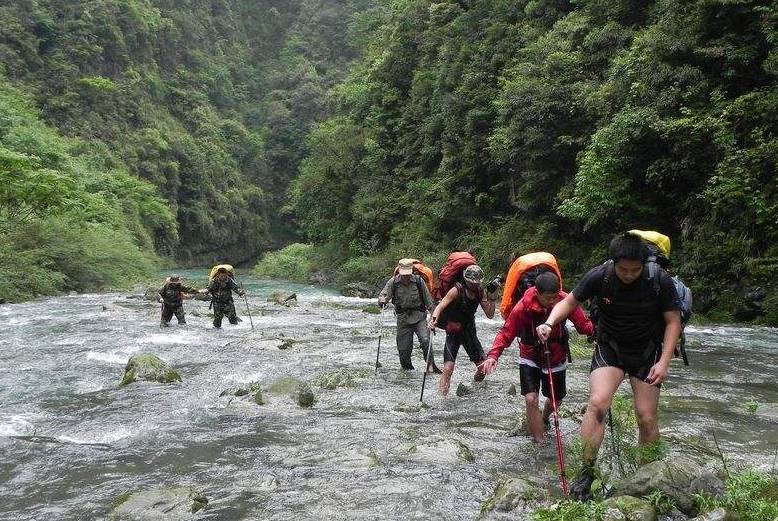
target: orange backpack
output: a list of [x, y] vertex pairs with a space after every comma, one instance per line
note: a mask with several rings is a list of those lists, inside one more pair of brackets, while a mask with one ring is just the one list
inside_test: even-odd
[[559, 277], [561, 289], [562, 276], [556, 260], [552, 254], [545, 252], [536, 252], [521, 256], [514, 260], [507, 274], [500, 307], [500, 312], [503, 318], [507, 318], [514, 306], [521, 298], [526, 290], [534, 284], [534, 280], [537, 275], [546, 271], [552, 271]]
[[434, 289], [432, 296], [437, 301], [442, 300], [450, 289], [461, 277], [462, 272], [469, 266], [477, 264], [474, 256], [468, 252], [452, 252], [449, 256], [445, 264], [440, 271]]
[[[433, 284], [434, 278], [432, 269], [426, 266], [421, 260], [415, 259], [411, 259], [413, 263], [413, 272], [421, 277], [424, 281], [431, 294], [433, 290]], [[396, 267], [394, 272], [395, 276], [399, 274], [399, 267], [400, 266]]]

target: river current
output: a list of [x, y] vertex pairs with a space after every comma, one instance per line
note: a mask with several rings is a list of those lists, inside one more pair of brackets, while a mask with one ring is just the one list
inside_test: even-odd
[[[428, 377], [424, 400], [429, 407], [418, 409], [422, 371], [400, 371], [394, 340], [394, 317], [388, 309], [380, 316], [362, 311], [371, 301], [343, 297], [322, 288], [247, 279], [254, 330], [249, 323], [242, 300], [235, 296], [242, 323], [216, 330], [211, 327], [207, 302], [185, 301], [188, 325], [159, 329], [159, 304], [117, 293], [62, 296], [0, 307], [0, 520], [108, 519], [111, 502], [123, 493], [168, 486], [191, 486], [203, 491], [211, 503], [194, 517], [198, 519], [475, 519], [500, 478], [535, 474], [556, 488], [554, 444], [537, 447], [525, 436], [507, 436], [523, 407], [523, 399], [506, 393], [512, 383], [518, 384], [518, 357], [514, 346], [505, 352], [495, 374], [473, 386], [473, 366], [461, 349], [449, 399], [443, 399], [434, 388], [438, 377]], [[691, 440], [710, 448], [714, 431], [722, 451], [734, 464], [768, 469], [774, 466], [778, 440], [778, 336], [773, 328], [687, 327], [690, 367], [675, 359], [661, 397], [660, 420], [663, 435], [672, 440]], [[154, 352], [180, 372], [183, 382], [165, 385], [145, 382], [117, 387], [128, 357], [139, 352]], [[352, 370], [357, 386], [329, 390], [314, 386], [318, 402], [310, 409], [301, 408], [289, 394], [295, 384], [338, 369]], [[567, 407], [574, 409], [586, 402], [588, 360], [579, 357], [569, 369]], [[256, 380], [262, 385], [267, 403], [262, 406], [221, 393]], [[479, 312], [477, 326], [486, 351], [502, 321], [487, 319]], [[297, 293], [299, 306], [286, 308], [266, 301], [269, 294], [277, 290]], [[567, 444], [576, 437], [578, 425], [570, 417], [560, 421]], [[472, 387], [472, 393], [458, 398], [453, 392], [462, 381]], [[378, 336], [382, 337], [379, 374], [373, 374]], [[436, 358], [441, 363], [442, 334], [433, 339]], [[183, 274], [203, 284], [205, 271], [189, 271]], [[487, 519], [515, 518], [515, 514], [491, 513]], [[424, 367], [418, 348], [413, 356], [417, 368]], [[462, 456], [463, 444], [472, 454], [474, 462]]]

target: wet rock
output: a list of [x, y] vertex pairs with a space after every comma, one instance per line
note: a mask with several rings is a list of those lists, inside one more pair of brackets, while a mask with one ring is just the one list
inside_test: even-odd
[[344, 454], [339, 454], [339, 466], [356, 469], [372, 469], [380, 466], [381, 462], [377, 453], [371, 449], [356, 449], [358, 450], [349, 451]]
[[224, 396], [231, 395], [237, 397], [248, 397], [258, 405], [264, 405], [265, 403], [261, 385], [257, 382], [252, 382], [244, 387], [240, 387], [236, 389], [229, 389], [222, 392], [220, 396]]
[[318, 376], [313, 381], [314, 385], [318, 386], [325, 389], [333, 390], [339, 387], [345, 387], [352, 388], [357, 386], [357, 379], [367, 377], [373, 372], [368, 369], [338, 369], [340, 370], [324, 373]]
[[723, 508], [719, 508], [689, 520], [690, 521], [739, 521], [739, 516], [730, 512]]
[[508, 387], [507, 394], [510, 396], [516, 396], [517, 394], [517, 389], [515, 385], [516, 384], [512, 384]]
[[294, 393], [294, 398], [300, 407], [309, 408], [313, 406], [316, 400], [316, 398], [309, 384], [305, 383], [300, 383]]
[[112, 505], [111, 515], [113, 519], [142, 521], [163, 520], [170, 521], [194, 519], [194, 514], [207, 506], [208, 500], [201, 492], [189, 487], [175, 487], [173, 488], [162, 488], [122, 495]]
[[296, 293], [290, 293], [281, 291], [277, 291], [272, 293], [268, 298], [267, 301], [270, 302], [288, 307], [292, 307], [298, 305]]
[[139, 379], [150, 381], [155, 381], [161, 383], [171, 383], [177, 381], [182, 381], [180, 375], [165, 362], [154, 354], [150, 353], [139, 353], [131, 357], [126, 365], [125, 370], [120, 383], [120, 387], [127, 385]]
[[295, 343], [297, 343], [297, 340], [293, 339], [283, 339], [279, 345], [277, 349], [286, 350], [294, 346]]
[[476, 459], [468, 446], [459, 440], [447, 438], [439, 438], [412, 446], [407, 450], [412, 458], [416, 460], [437, 465], [468, 463], [473, 463]]
[[376, 290], [371, 288], [365, 284], [361, 283], [350, 283], [341, 288], [341, 295], [349, 297], [368, 298], [372, 298], [377, 297], [378, 293]]
[[498, 483], [492, 496], [482, 503], [481, 508], [481, 513], [484, 514], [496, 510], [506, 512], [512, 511], [524, 503], [540, 501], [549, 497], [549, 493], [540, 482], [533, 478], [523, 477], [518, 477], [503, 480]]
[[429, 406], [425, 403], [421, 402], [417, 402], [412, 404], [402, 403], [395, 405], [393, 408], [394, 411], [401, 412], [412, 413], [421, 412], [422, 410], [429, 409]]
[[370, 304], [366, 306], [361, 310], [365, 313], [372, 314], [379, 314], [381, 313], [381, 309], [378, 305], [374, 304]]
[[675, 458], [656, 461], [642, 467], [632, 476], [626, 478], [616, 483], [612, 490], [612, 496], [627, 495], [638, 497], [644, 497], [656, 491], [660, 491], [673, 501], [677, 508], [686, 515], [693, 516], [698, 513], [694, 498], [695, 494], [705, 494], [716, 496], [723, 494], [725, 490], [724, 482], [711, 471], [700, 466], [693, 461], [685, 457], [673, 457]]
[[512, 437], [529, 434], [528, 423], [526, 413], [523, 413], [516, 421], [509, 431], [507, 435], [510, 437]]
[[293, 377], [286, 376], [274, 379], [267, 388], [267, 391], [272, 394], [279, 395], [293, 395], [296, 390], [302, 383], [299, 379]]
[[460, 383], [457, 388], [456, 390], [456, 394], [458, 397], [462, 397], [468, 395], [472, 393], [472, 388], [466, 384], [464, 383]]
[[272, 475], [264, 475], [244, 490], [252, 495], [266, 495], [275, 491], [279, 485], [278, 479]]
[[623, 514], [623, 519], [630, 521], [657, 521], [657, 513], [653, 505], [644, 499], [638, 498], [631, 496], [624, 495], [607, 499], [604, 503], [606, 509], [614, 509]]

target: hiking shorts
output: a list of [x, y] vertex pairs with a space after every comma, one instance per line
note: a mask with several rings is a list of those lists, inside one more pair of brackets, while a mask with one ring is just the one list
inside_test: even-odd
[[631, 377], [636, 378], [645, 382], [647, 378], [652, 366], [656, 364], [660, 358], [661, 352], [659, 347], [650, 352], [647, 358], [642, 357], [644, 356], [628, 357], [620, 356], [612, 346], [604, 342], [596, 342], [591, 365], [590, 372], [602, 367], [615, 367], [622, 370]]
[[[525, 396], [530, 393], [537, 393], [542, 387], [542, 395], [548, 398], [551, 397], [551, 390], [548, 375], [542, 372], [540, 368], [535, 367], [525, 364], [520, 364], [520, 381], [521, 395]], [[553, 372], [554, 388], [554, 394], [557, 402], [561, 401], [566, 395], [566, 370], [562, 370]]]
[[477, 336], [475, 323], [467, 323], [463, 325], [462, 330], [456, 333], [446, 333], [446, 337], [444, 349], [444, 362], [455, 362], [460, 346], [464, 347], [470, 359], [473, 363], [477, 364], [485, 359], [485, 354], [481, 343]]

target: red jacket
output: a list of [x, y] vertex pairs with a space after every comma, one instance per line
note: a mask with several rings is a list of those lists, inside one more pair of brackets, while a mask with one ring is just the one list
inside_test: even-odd
[[[543, 308], [537, 299], [538, 291], [534, 286], [526, 291], [521, 299], [514, 307], [497, 335], [487, 357], [497, 360], [505, 349], [512, 343], [515, 338], [519, 337], [520, 356], [525, 359], [532, 360], [539, 367], [546, 368], [546, 362], [541, 349], [536, 349], [533, 345], [522, 343], [522, 339], [537, 342], [537, 336], [535, 328], [546, 321], [551, 311]], [[554, 327], [549, 338], [548, 344], [551, 352], [551, 366], [555, 367], [565, 362], [567, 356], [565, 347], [561, 344], [563, 337], [562, 328], [566, 327], [564, 321]], [[594, 328], [592, 322], [585, 314], [579, 305], [569, 317], [578, 333], [589, 336], [593, 334]], [[560, 290], [558, 298], [562, 299], [568, 295]]]

